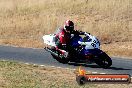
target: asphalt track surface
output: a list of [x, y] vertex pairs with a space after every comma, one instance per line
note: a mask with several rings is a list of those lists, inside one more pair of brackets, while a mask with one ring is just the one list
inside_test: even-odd
[[[38, 49], [26, 48], [22, 48], [7, 46], [0, 46], [0, 60], [18, 61], [21, 62], [35, 64], [41, 65], [52, 66], [64, 68], [77, 69], [79, 65], [79, 64], [72, 63], [66, 64], [62, 64], [58, 62], [54, 59], [52, 57], [48, 52], [43, 49]], [[85, 65], [81, 64], [85, 70], [95, 72], [102, 73], [123, 74], [130, 74], [132, 77], [132, 59], [126, 59], [115, 57], [117, 58], [113, 57], [112, 58], [113, 63], [112, 66], [110, 68], [106, 69], [101, 68], [95, 64], [89, 64]]]

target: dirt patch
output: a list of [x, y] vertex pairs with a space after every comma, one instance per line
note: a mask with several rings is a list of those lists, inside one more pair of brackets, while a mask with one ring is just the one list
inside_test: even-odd
[[9, 45], [21, 47], [25, 47], [30, 48], [28, 47], [36, 48], [40, 48], [44, 47], [43, 41], [41, 41], [33, 39], [0, 39], [0, 44], [3, 45], [7, 45], [11, 46]]
[[132, 56], [132, 42], [117, 42], [115, 43], [107, 44], [103, 44], [101, 47], [102, 49], [112, 56], [116, 56], [129, 57], [131, 58]]

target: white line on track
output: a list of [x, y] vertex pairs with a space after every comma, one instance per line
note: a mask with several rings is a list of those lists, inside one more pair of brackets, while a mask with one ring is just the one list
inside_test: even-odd
[[99, 72], [92, 72], [93, 74], [97, 74]]
[[99, 73], [102, 74], [107, 74], [105, 73]]
[[[37, 66], [46, 67], [59, 68], [63, 69], [72, 70], [74, 71], [78, 69], [76, 69], [66, 68], [53, 66], [47, 66], [49, 65], [45, 66], [47, 65], [41, 65], [33, 64], [31, 65]], [[86, 71], [89, 73], [93, 74], [97, 74], [98, 72]], [[25, 63], [26, 65], [30, 65], [30, 63]], [[100, 74], [105, 74], [107, 73], [98, 73]], [[6, 60], [1, 60], [4, 61], [8, 61]], [[132, 80], [132, 77], [131, 78]]]
[[7, 60], [3, 60], [1, 61], [5, 61]]
[[77, 69], [73, 69], [71, 70], [75, 70]]
[[61, 67], [56, 67], [59, 68], [63, 68]]
[[39, 66], [44, 67], [46, 65], [41, 65]]
[[54, 66], [49, 66], [52, 67], [56, 67]]
[[64, 68], [67, 69], [71, 69], [69, 68]]
[[[49, 66], [43, 65], [39, 65], [39, 66], [43, 67], [47, 66], [46, 67], [59, 68], [64, 69], [71, 70], [75, 71], [77, 69], [66, 68], [53, 66]], [[87, 71], [88, 73], [97, 74], [98, 72]], [[31, 63], [24, 63], [28, 65]], [[98, 73], [101, 74], [107, 74], [105, 73]], [[33, 64], [35, 66], [38, 64]], [[132, 77], [131, 76], [131, 78], [132, 78]]]
[[29, 63], [24, 63], [27, 65], [29, 65]]

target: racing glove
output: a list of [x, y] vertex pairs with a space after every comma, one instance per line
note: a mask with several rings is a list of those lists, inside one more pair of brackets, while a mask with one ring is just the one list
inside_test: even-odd
[[86, 32], [84, 32], [84, 35], [90, 35], [90, 33]]

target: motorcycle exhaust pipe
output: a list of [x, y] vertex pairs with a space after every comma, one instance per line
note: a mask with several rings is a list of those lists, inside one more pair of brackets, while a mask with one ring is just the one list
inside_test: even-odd
[[44, 49], [52, 54], [57, 57], [62, 58], [62, 56], [61, 56], [50, 49], [50, 48], [47, 47], [45, 48]]

